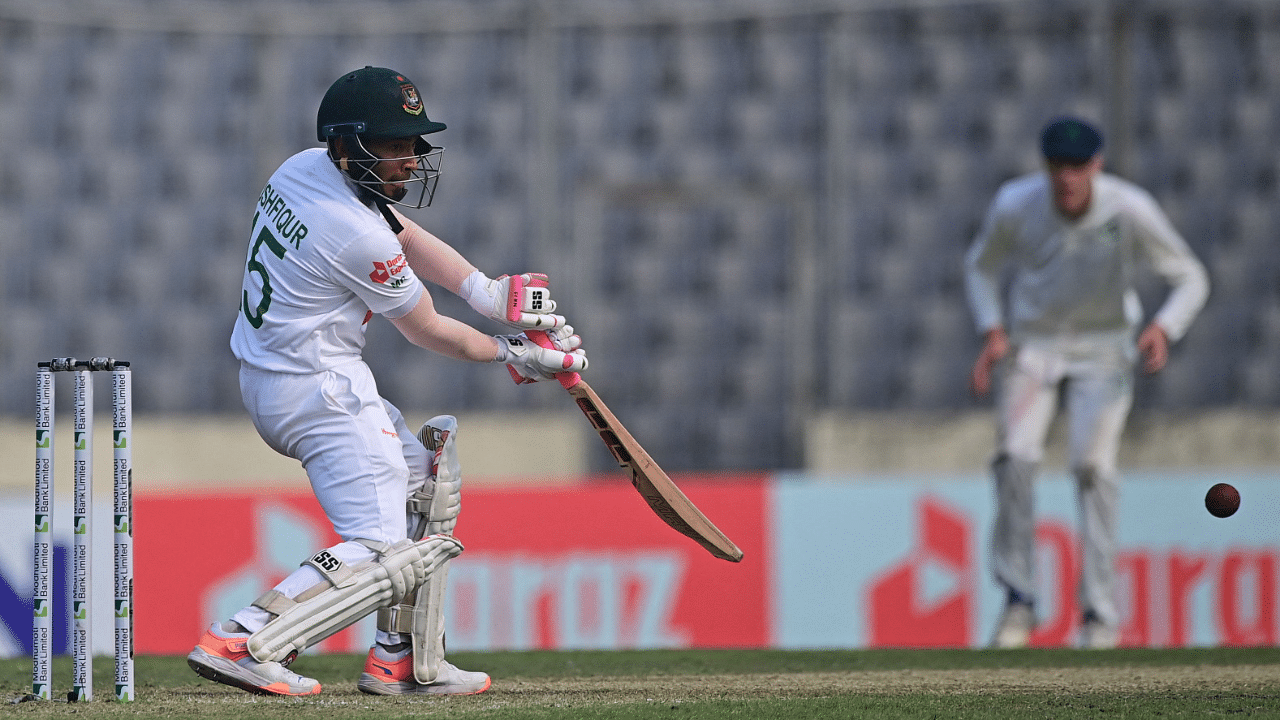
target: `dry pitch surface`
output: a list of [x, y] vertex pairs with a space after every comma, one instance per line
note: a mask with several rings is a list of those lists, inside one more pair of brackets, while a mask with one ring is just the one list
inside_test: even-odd
[[[821, 697], [852, 694], [994, 694], [1016, 692], [1045, 693], [1101, 693], [1152, 692], [1180, 690], [1224, 690], [1251, 691], [1280, 690], [1280, 666], [1248, 665], [1242, 666], [1101, 667], [863, 671], [727, 675], [667, 676], [639, 678], [604, 677], [587, 679], [515, 680], [496, 684], [488, 694], [496, 699], [539, 698], [549, 701], [595, 696], [617, 700], [692, 701], [729, 697]], [[333, 687], [337, 692], [354, 691], [354, 685]]]
[[[465, 667], [489, 669], [495, 678], [493, 689], [479, 696], [372, 698], [356, 691], [359, 657], [303, 657], [295, 668], [318, 677], [326, 688], [320, 697], [298, 699], [253, 696], [194, 677], [179, 658], [141, 658], [139, 664], [139, 701], [129, 705], [98, 701], [77, 706], [63, 702], [11, 704], [2, 711], [16, 717], [235, 717], [241, 719], [315, 717], [390, 719], [404, 717], [490, 718], [1027, 717], [1039, 720], [1050, 717], [1280, 717], [1280, 649], [1264, 648], [1233, 652], [1228, 650], [1113, 653], [1058, 653], [997, 654], [968, 651], [919, 651], [792, 653], [757, 651], [496, 654], [467, 656]], [[5, 660], [3, 689], [14, 699], [24, 691], [30, 664]], [[110, 659], [97, 662], [99, 698], [110, 695]]]

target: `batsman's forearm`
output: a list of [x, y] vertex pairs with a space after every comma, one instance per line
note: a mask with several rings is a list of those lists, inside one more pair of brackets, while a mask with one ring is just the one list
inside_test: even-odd
[[417, 346], [460, 360], [485, 363], [494, 361], [498, 353], [498, 342], [491, 336], [486, 335], [455, 319], [438, 315], [439, 320], [433, 327], [406, 337]]
[[411, 342], [417, 346], [456, 359], [477, 362], [491, 362], [498, 356], [498, 340], [455, 319], [436, 313], [427, 293], [423, 293], [424, 298], [413, 311], [403, 317], [391, 320], [392, 324]]
[[392, 208], [404, 228], [397, 237], [404, 249], [406, 261], [419, 278], [437, 285], [457, 294], [463, 282], [476, 268], [455, 249], [439, 238], [428, 232], [415, 222]]

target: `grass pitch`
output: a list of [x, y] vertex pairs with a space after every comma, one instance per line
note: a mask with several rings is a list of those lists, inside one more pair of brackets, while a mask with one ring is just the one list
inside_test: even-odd
[[[376, 720], [429, 717], [475, 719], [612, 719], [829, 718], [1193, 718], [1216, 717], [1280, 718], [1280, 648], [1132, 649], [1109, 651], [1041, 650], [997, 651], [959, 650], [785, 651], [766, 650], [456, 653], [450, 659], [463, 668], [489, 671], [495, 682], [489, 693], [465, 697], [369, 697], [354, 688], [364, 657], [353, 655], [303, 656], [293, 669], [320, 680], [325, 688], [319, 697], [300, 699], [254, 696], [204, 680], [190, 671], [182, 657], [137, 657], [137, 702], [125, 705], [102, 699], [111, 697], [112, 658], [95, 660], [95, 702], [15, 702], [30, 689], [30, 663], [27, 659], [0, 660], [0, 688], [11, 702], [0, 713], [7, 717], [152, 718], [349, 718]], [[55, 687], [63, 694], [69, 689], [70, 661], [59, 657], [55, 663]]]

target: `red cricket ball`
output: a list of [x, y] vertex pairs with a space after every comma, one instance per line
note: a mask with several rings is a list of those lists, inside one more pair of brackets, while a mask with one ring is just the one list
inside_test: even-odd
[[1217, 483], [1208, 490], [1205, 499], [1205, 504], [1208, 511], [1216, 517], [1223, 518], [1231, 516], [1238, 510], [1240, 503], [1240, 495], [1236, 488], [1226, 483]]

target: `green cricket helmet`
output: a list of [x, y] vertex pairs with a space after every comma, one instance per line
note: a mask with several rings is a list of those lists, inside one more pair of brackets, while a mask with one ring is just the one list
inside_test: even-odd
[[[328, 145], [330, 157], [368, 199], [419, 208], [431, 205], [439, 176], [443, 148], [433, 146], [421, 136], [446, 129], [445, 124], [429, 120], [416, 86], [403, 75], [391, 69], [367, 66], [362, 69], [346, 73], [331, 85], [321, 102], [317, 115], [317, 137]], [[417, 167], [394, 195], [387, 194], [384, 180], [376, 175], [374, 168], [381, 160], [403, 160], [409, 157], [416, 158]], [[402, 158], [379, 157], [367, 149], [365, 141], [407, 138], [416, 138], [413, 155]], [[336, 156], [337, 138], [345, 138], [348, 155], [344, 159]], [[411, 186], [419, 187], [416, 201], [405, 202]]]

